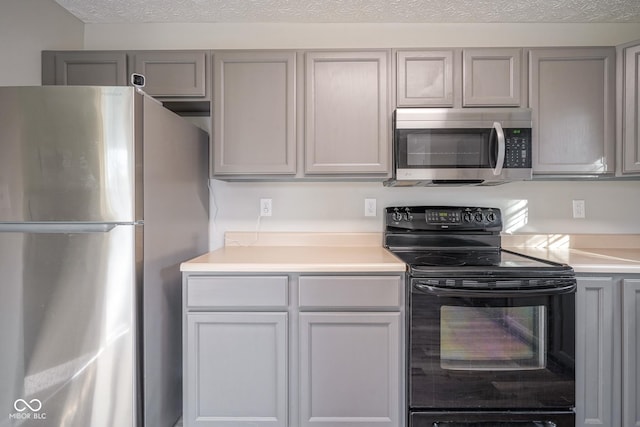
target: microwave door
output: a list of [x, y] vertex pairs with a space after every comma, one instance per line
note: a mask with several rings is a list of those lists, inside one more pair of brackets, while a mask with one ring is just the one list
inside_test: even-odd
[[493, 176], [500, 176], [504, 167], [506, 147], [504, 131], [500, 123], [494, 121], [489, 139], [490, 147], [490, 164], [493, 169]]

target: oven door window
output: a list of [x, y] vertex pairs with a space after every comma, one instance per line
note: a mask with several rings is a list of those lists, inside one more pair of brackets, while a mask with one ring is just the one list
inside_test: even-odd
[[398, 153], [399, 166], [403, 168], [490, 168], [490, 129], [485, 129], [431, 129], [427, 130], [398, 130], [396, 136], [398, 140]]
[[545, 306], [505, 307], [482, 307], [442, 306], [440, 322], [440, 363], [442, 369], [475, 371], [490, 370], [520, 370], [543, 369], [545, 365], [545, 344], [546, 340], [545, 325]]

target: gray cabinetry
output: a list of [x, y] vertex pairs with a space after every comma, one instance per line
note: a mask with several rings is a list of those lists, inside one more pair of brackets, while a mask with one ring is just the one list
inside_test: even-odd
[[640, 365], [640, 277], [627, 275], [579, 277], [576, 310], [576, 426], [631, 427], [640, 425]]
[[208, 51], [42, 51], [42, 85], [80, 85], [125, 86], [130, 84], [130, 76], [133, 72], [145, 75], [145, 84], [144, 91], [162, 102], [168, 108], [176, 112], [201, 115], [209, 113], [210, 87]]
[[124, 86], [128, 84], [127, 61], [127, 54], [123, 51], [42, 51], [42, 85], [89, 85]]
[[592, 426], [613, 427], [620, 426], [620, 367], [618, 360], [620, 341], [620, 320], [617, 316], [619, 309], [619, 288], [612, 277], [579, 277], [576, 301], [576, 427]]
[[622, 426], [640, 426], [640, 278], [633, 279], [624, 279], [622, 285], [622, 297], [623, 305], [622, 309], [623, 317], [622, 328], [623, 332], [622, 371], [623, 372], [622, 389], [623, 396], [622, 405]]
[[300, 427], [319, 426], [335, 427], [376, 426], [397, 427], [403, 426], [403, 357], [401, 312], [403, 308], [402, 285], [402, 276], [304, 276], [299, 278], [299, 294], [300, 308], [299, 323]]
[[213, 427], [252, 427], [257, 426], [286, 427], [288, 423], [288, 278], [284, 276], [186, 276], [183, 294], [184, 308], [184, 427], [208, 426]]
[[390, 175], [391, 142], [390, 83], [389, 77], [390, 51], [386, 50], [365, 51], [307, 52], [305, 56], [305, 160], [304, 173], [308, 175]]
[[208, 80], [207, 67], [208, 52], [204, 51], [138, 51], [130, 53], [131, 60], [129, 69], [130, 73], [139, 73], [144, 75], [146, 83], [144, 89], [150, 95], [160, 98], [203, 98], [207, 97]]
[[539, 175], [571, 174], [596, 175], [613, 173], [615, 138], [615, 48], [556, 48], [534, 49], [530, 50], [530, 102], [533, 112], [533, 173]]
[[526, 88], [524, 84], [526, 80], [523, 76], [523, 53], [521, 48], [495, 48], [491, 49], [463, 49], [463, 107], [509, 106], [518, 107], [523, 104], [522, 99]]
[[296, 53], [292, 51], [274, 51], [262, 52], [247, 51], [243, 52], [214, 52], [213, 57], [214, 102], [213, 111], [213, 147], [212, 156], [213, 174], [217, 176], [238, 175], [292, 175], [296, 172]]
[[519, 48], [467, 48], [463, 49], [433, 50], [400, 50], [396, 51], [397, 71], [397, 95], [396, 106], [401, 107], [485, 107], [489, 106], [508, 107], [526, 106], [526, 78], [523, 54], [523, 50]]
[[457, 56], [458, 50], [401, 50], [396, 52], [397, 70], [397, 97], [396, 106], [401, 107], [454, 107], [454, 84], [458, 84], [458, 79], [454, 78], [454, 60]]
[[639, 129], [640, 117], [640, 42], [636, 42], [629, 45], [621, 46], [618, 50], [618, 95], [619, 99], [618, 124], [618, 161], [616, 171], [618, 175], [640, 175], [640, 133]]

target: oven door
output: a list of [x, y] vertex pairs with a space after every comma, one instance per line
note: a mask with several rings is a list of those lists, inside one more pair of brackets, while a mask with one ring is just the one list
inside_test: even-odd
[[411, 283], [409, 339], [409, 404], [412, 409], [498, 409], [517, 410], [566, 409], [575, 407], [575, 281], [571, 280], [564, 286], [552, 289], [500, 290], [495, 280], [484, 278], [474, 282], [485, 285], [486, 289], [441, 288], [436, 284], [446, 282], [452, 279], [421, 279], [413, 278]]

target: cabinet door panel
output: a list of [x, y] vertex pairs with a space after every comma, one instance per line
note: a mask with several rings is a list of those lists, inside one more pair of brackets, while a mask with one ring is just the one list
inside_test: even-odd
[[400, 382], [400, 313], [301, 313], [299, 317], [300, 323], [300, 396], [300, 427], [315, 426], [348, 427], [365, 426], [395, 427], [399, 426], [401, 389]]
[[389, 174], [391, 145], [390, 132], [388, 61], [388, 51], [371, 51], [369, 52], [310, 52], [306, 54], [305, 82], [306, 86], [305, 137], [305, 174]]
[[622, 117], [623, 122], [622, 145], [622, 174], [640, 174], [640, 134], [639, 130], [640, 124], [640, 45], [625, 49], [624, 56], [623, 107], [624, 111]]
[[134, 52], [133, 61], [134, 72], [144, 74], [146, 83], [144, 90], [150, 95], [158, 97], [206, 97], [206, 51], [148, 51], [146, 52]]
[[77, 52], [59, 52], [55, 53], [55, 85], [90, 85], [113, 86], [125, 86], [128, 84], [127, 75], [127, 57], [125, 52], [92, 52], [81, 51]]
[[617, 425], [615, 420], [619, 411], [619, 395], [615, 395], [614, 391], [619, 385], [619, 367], [615, 362], [616, 355], [615, 346], [620, 344], [614, 339], [619, 323], [614, 319], [617, 313], [615, 301], [618, 294], [613, 279], [608, 277], [579, 278], [576, 305], [576, 424], [580, 427], [593, 426], [612, 427]]
[[463, 106], [521, 106], [521, 75], [522, 49], [464, 49], [463, 54]]
[[600, 174], [612, 173], [615, 148], [615, 48], [584, 48], [566, 49], [536, 49], [531, 51], [531, 91], [530, 98], [533, 111], [533, 170], [535, 174], [571, 173]]
[[296, 80], [295, 72], [296, 56], [295, 52], [227, 52], [214, 54], [213, 65], [214, 80], [213, 143], [213, 175], [292, 174], [296, 172]]
[[185, 364], [185, 426], [243, 427], [256, 426], [285, 427], [287, 423], [287, 313], [203, 313], [187, 315], [187, 336]]
[[397, 106], [402, 107], [420, 106], [441, 107], [452, 107], [454, 103], [453, 86], [453, 57], [454, 53], [451, 49], [442, 51], [397, 51]]
[[622, 286], [623, 302], [623, 359], [622, 372], [624, 372], [623, 379], [623, 426], [636, 427], [640, 426], [640, 313], [640, 279], [625, 279]]

